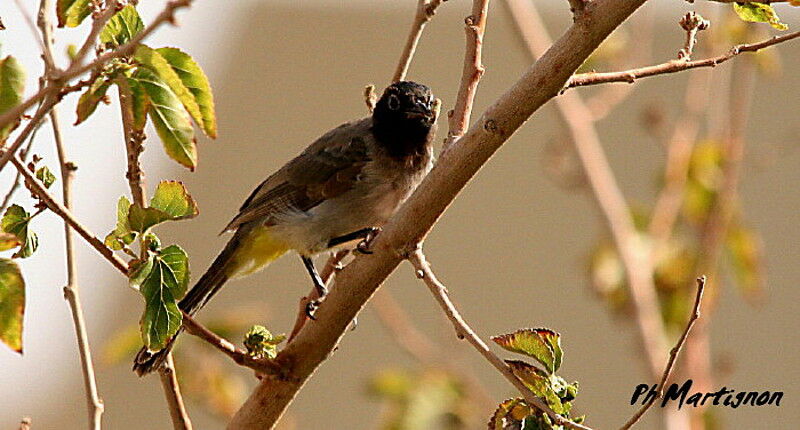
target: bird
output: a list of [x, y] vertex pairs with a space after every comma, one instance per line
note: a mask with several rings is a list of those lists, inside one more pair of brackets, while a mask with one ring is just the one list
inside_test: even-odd
[[[309, 304], [306, 312], [311, 318], [327, 292], [311, 257], [329, 250], [354, 247], [370, 253], [363, 245], [378, 233], [380, 228], [417, 187], [433, 166], [433, 144], [438, 113], [438, 103], [428, 86], [411, 81], [398, 81], [388, 86], [376, 103], [370, 116], [343, 124], [327, 132], [255, 188], [222, 233], [233, 232], [232, 237], [204, 274], [179, 302], [179, 308], [188, 315], [194, 315], [231, 279], [252, 274], [292, 250], [299, 255], [320, 297]], [[174, 345], [181, 328], [160, 351], [151, 351], [145, 346], [135, 356], [133, 371], [142, 376], [160, 368]]]

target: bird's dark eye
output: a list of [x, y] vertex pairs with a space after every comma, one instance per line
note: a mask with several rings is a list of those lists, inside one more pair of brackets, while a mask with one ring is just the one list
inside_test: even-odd
[[396, 95], [392, 94], [388, 96], [387, 105], [390, 110], [398, 110], [400, 107], [400, 101], [399, 99]]

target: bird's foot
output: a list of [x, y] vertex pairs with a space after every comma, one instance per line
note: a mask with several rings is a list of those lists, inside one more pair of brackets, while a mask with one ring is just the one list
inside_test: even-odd
[[315, 313], [320, 306], [323, 300], [317, 299], [313, 300], [309, 300], [309, 301], [306, 305], [306, 307], [305, 312], [307, 317], [312, 320], [316, 320]]
[[379, 234], [382, 230], [378, 227], [374, 227], [369, 229], [365, 236], [363, 240], [358, 243], [355, 250], [363, 254], [369, 255], [374, 253], [370, 249], [371, 244], [374, 240]]

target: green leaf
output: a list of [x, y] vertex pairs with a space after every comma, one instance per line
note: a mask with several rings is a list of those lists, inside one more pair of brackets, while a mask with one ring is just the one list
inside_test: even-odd
[[172, 245], [157, 253], [151, 253], [147, 259], [134, 265], [130, 280], [131, 286], [138, 289], [145, 299], [145, 310], [140, 321], [140, 328], [143, 342], [148, 349], [155, 351], [163, 349], [167, 343], [177, 332], [181, 325], [182, 315], [177, 302], [185, 293], [189, 281], [188, 256], [178, 245]]
[[[176, 95], [187, 111], [197, 124], [203, 124], [203, 117], [201, 113], [200, 108], [192, 92], [187, 87], [182, 79], [167, 59], [162, 56], [159, 51], [153, 49], [145, 45], [140, 45], [137, 49], [134, 55], [135, 60], [155, 73], [163, 83], [167, 84], [174, 94]], [[181, 65], [187, 66], [184, 61]], [[191, 61], [191, 56], [187, 58]]]
[[767, 4], [752, 2], [746, 3], [734, 3], [733, 6], [734, 10], [743, 21], [754, 22], [761, 22], [768, 23], [774, 28], [781, 31], [784, 31], [788, 29], [788, 25], [781, 22], [777, 14], [771, 5]]
[[514, 428], [520, 428], [522, 421], [535, 411], [521, 398], [513, 398], [506, 400], [499, 404], [497, 408], [491, 417], [488, 426], [488, 430], [502, 430]]
[[[202, 69], [194, 60], [191, 56], [183, 52], [177, 48], [165, 47], [156, 49], [156, 50], [170, 65], [177, 74], [185, 86], [190, 92], [199, 108], [200, 117], [192, 115], [194, 120], [201, 128], [208, 137], [217, 138], [217, 128], [212, 90], [209, 81]], [[192, 113], [192, 110], [186, 105], [188, 111]]]
[[[526, 355], [535, 359], [542, 364], [549, 373], [555, 372], [560, 364], [562, 355], [558, 338], [559, 335], [551, 330], [542, 328], [536, 329], [520, 329], [513, 333], [492, 337], [491, 339], [506, 350]], [[558, 367], [556, 364], [556, 353], [554, 349], [554, 344], [558, 346]]]
[[253, 325], [246, 334], [243, 342], [248, 352], [248, 354], [256, 358], [263, 358], [274, 359], [277, 355], [277, 346], [286, 339], [286, 335], [282, 334], [275, 336], [266, 328], [260, 325]]
[[150, 206], [160, 210], [169, 215], [171, 220], [175, 220], [191, 218], [198, 214], [197, 205], [182, 183], [178, 181], [161, 181], [158, 185], [156, 190], [150, 202]]
[[147, 95], [150, 103], [149, 115], [163, 144], [168, 155], [177, 162], [193, 170], [196, 166], [197, 158], [194, 132], [189, 115], [179, 99], [168, 85], [163, 82], [156, 73], [146, 67], [140, 67], [132, 74], [130, 79], [135, 81]]
[[195, 202], [188, 193], [182, 183], [175, 181], [162, 181], [158, 186], [154, 195], [150, 203], [150, 207], [144, 208], [138, 205], [131, 205], [128, 217], [129, 225], [133, 231], [144, 233], [152, 227], [163, 222], [191, 218], [198, 214], [197, 206]]
[[35, 174], [36, 178], [40, 180], [47, 189], [56, 181], [55, 175], [51, 172], [47, 166], [43, 166], [36, 170]]
[[129, 4], [113, 16], [105, 25], [100, 34], [100, 39], [107, 47], [112, 48], [122, 45], [130, 41], [133, 37], [144, 29], [144, 25], [137, 11], [134, 6]]
[[13, 256], [13, 258], [26, 258], [32, 255], [38, 247], [38, 238], [36, 234], [29, 229], [29, 223], [32, 218], [21, 206], [14, 204], [7, 209], [1, 221], [3, 231], [15, 235], [21, 243], [20, 248]]
[[16, 235], [4, 232], [0, 232], [0, 251], [4, 251], [12, 249], [20, 245], [21, 241], [17, 237]]
[[25, 284], [18, 266], [13, 260], [7, 259], [0, 259], [0, 340], [18, 353], [22, 354], [23, 350], [22, 334], [23, 328], [23, 321], [25, 306]]
[[74, 125], [78, 125], [84, 121], [95, 111], [98, 104], [105, 99], [106, 93], [111, 83], [106, 77], [101, 76], [92, 83], [80, 97], [76, 109], [76, 114], [77, 118]]
[[136, 80], [131, 78], [127, 78], [128, 88], [131, 94], [133, 119], [133, 128], [138, 131], [142, 131], [146, 124], [147, 114], [152, 105], [144, 87]]
[[117, 223], [115, 229], [107, 235], [104, 241], [105, 245], [114, 250], [120, 250], [131, 243], [132, 243], [136, 236], [136, 232], [132, 231], [128, 220], [131, 204], [129, 200], [124, 196], [121, 196], [118, 202], [117, 209]]
[[66, 26], [71, 27], [76, 27], [87, 17], [92, 13], [92, 0], [57, 0], [57, 8], [58, 26], [62, 27]]
[[569, 406], [562, 403], [561, 399], [556, 393], [556, 389], [561, 387], [554, 387], [553, 382], [557, 380], [552, 378], [547, 373], [525, 362], [516, 360], [506, 360], [513, 373], [535, 394], [539, 397], [543, 398], [554, 411], [559, 414], [565, 414], [569, 412]]
[[[23, 69], [19, 62], [12, 56], [8, 56], [0, 61], [0, 114], [1, 114], [20, 104], [23, 96], [25, 80], [25, 74]], [[5, 141], [12, 130], [17, 126], [19, 122], [15, 120], [0, 129], [0, 142]]]

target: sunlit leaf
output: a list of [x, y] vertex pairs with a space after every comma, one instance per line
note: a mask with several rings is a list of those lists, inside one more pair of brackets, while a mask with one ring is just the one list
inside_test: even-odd
[[277, 346], [287, 338], [284, 334], [274, 335], [266, 328], [260, 325], [253, 325], [244, 337], [244, 345], [250, 355], [256, 358], [263, 358], [274, 359], [277, 355]]
[[113, 16], [106, 24], [100, 34], [100, 39], [107, 47], [112, 48], [122, 45], [130, 41], [133, 37], [144, 29], [144, 25], [139, 15], [134, 6], [129, 4]]
[[36, 234], [29, 229], [29, 223], [32, 217], [25, 209], [15, 203], [7, 209], [2, 219], [2, 231], [15, 235], [21, 244], [19, 250], [14, 254], [13, 258], [26, 258], [32, 255], [38, 247], [38, 238]]
[[190, 117], [180, 100], [168, 85], [161, 80], [150, 68], [140, 67], [129, 77], [147, 94], [150, 104], [149, 115], [163, 144], [168, 155], [181, 164], [193, 170], [196, 166], [197, 158], [194, 131], [192, 127]]
[[107, 235], [104, 241], [105, 245], [115, 250], [120, 250], [131, 243], [132, 243], [136, 236], [136, 232], [132, 231], [128, 219], [131, 203], [124, 195], [119, 200], [117, 206], [117, 221], [115, 229]]
[[4, 232], [0, 232], [0, 251], [4, 251], [15, 248], [21, 244], [21, 242], [17, 236], [13, 234]]
[[130, 211], [128, 215], [128, 221], [129, 225], [132, 230], [140, 233], [144, 233], [152, 227], [166, 221], [177, 220], [195, 217], [198, 212], [196, 204], [186, 190], [182, 183], [175, 181], [162, 181], [158, 186], [154, 195], [150, 203], [150, 207], [144, 208], [135, 204], [130, 207]]
[[142, 131], [146, 124], [147, 114], [151, 106], [150, 98], [144, 88], [139, 81], [131, 78], [127, 78], [128, 88], [130, 92], [132, 113], [133, 115], [133, 128], [138, 131]]
[[79, 98], [76, 108], [76, 114], [77, 118], [74, 125], [80, 124], [93, 114], [100, 102], [106, 100], [106, 93], [110, 85], [110, 81], [105, 77], [101, 76], [94, 81]]
[[733, 7], [735, 11], [742, 20], [750, 22], [759, 22], [768, 23], [775, 29], [783, 31], [788, 29], [787, 25], [781, 22], [772, 6], [768, 4], [753, 2], [746, 3], [733, 3]]
[[15, 351], [21, 354], [23, 350], [22, 334], [23, 330], [23, 321], [25, 306], [25, 284], [18, 266], [15, 262], [9, 259], [0, 259], [0, 340]]
[[147, 259], [135, 265], [130, 278], [131, 286], [138, 289], [145, 299], [145, 310], [140, 321], [142, 339], [146, 347], [151, 350], [156, 351], [164, 348], [169, 340], [173, 337], [180, 327], [182, 319], [182, 315], [178, 307], [177, 302], [185, 293], [189, 281], [188, 256], [177, 244], [163, 249], [160, 253], [151, 253]]
[[87, 17], [92, 13], [92, 0], [57, 0], [57, 8], [58, 26], [62, 27], [66, 26], [71, 27], [76, 27]]
[[56, 181], [55, 175], [51, 172], [47, 166], [43, 166], [36, 170], [35, 174], [36, 178], [40, 180], [47, 189]]
[[195, 121], [201, 128], [205, 134], [212, 138], [216, 138], [217, 134], [217, 129], [214, 106], [213, 94], [208, 79], [203, 71], [191, 56], [181, 51], [177, 48], [165, 47], [156, 50], [170, 65], [178, 75], [185, 86], [193, 96], [195, 101], [199, 108], [199, 117], [195, 115], [188, 105], [186, 107]]
[[513, 333], [492, 337], [491, 339], [503, 348], [513, 352], [523, 354], [535, 359], [542, 364], [549, 373], [553, 373], [557, 370], [556, 361], [556, 353], [551, 343], [554, 342], [559, 345], [559, 353], [558, 364], [560, 365], [561, 358], [560, 345], [557, 340], [545, 340], [540, 333], [542, 333], [550, 338], [559, 336], [558, 334], [548, 329], [520, 329]]
[[521, 429], [521, 423], [525, 418], [534, 412], [532, 408], [528, 406], [522, 398], [512, 398], [504, 401], [500, 403], [488, 422], [488, 430]]
[[[0, 61], [0, 114], [1, 114], [20, 104], [24, 92], [25, 76], [24, 70], [18, 61], [13, 56], [8, 56]], [[0, 142], [5, 141], [12, 130], [19, 124], [16, 120], [0, 128]]]
[[539, 397], [543, 398], [554, 411], [559, 414], [564, 414], [569, 412], [569, 405], [563, 404], [560, 398], [556, 393], [556, 389], [561, 387], [554, 387], [553, 382], [559, 379], [553, 378], [544, 371], [536, 367], [522, 361], [514, 360], [506, 360], [513, 373], [535, 394]]

